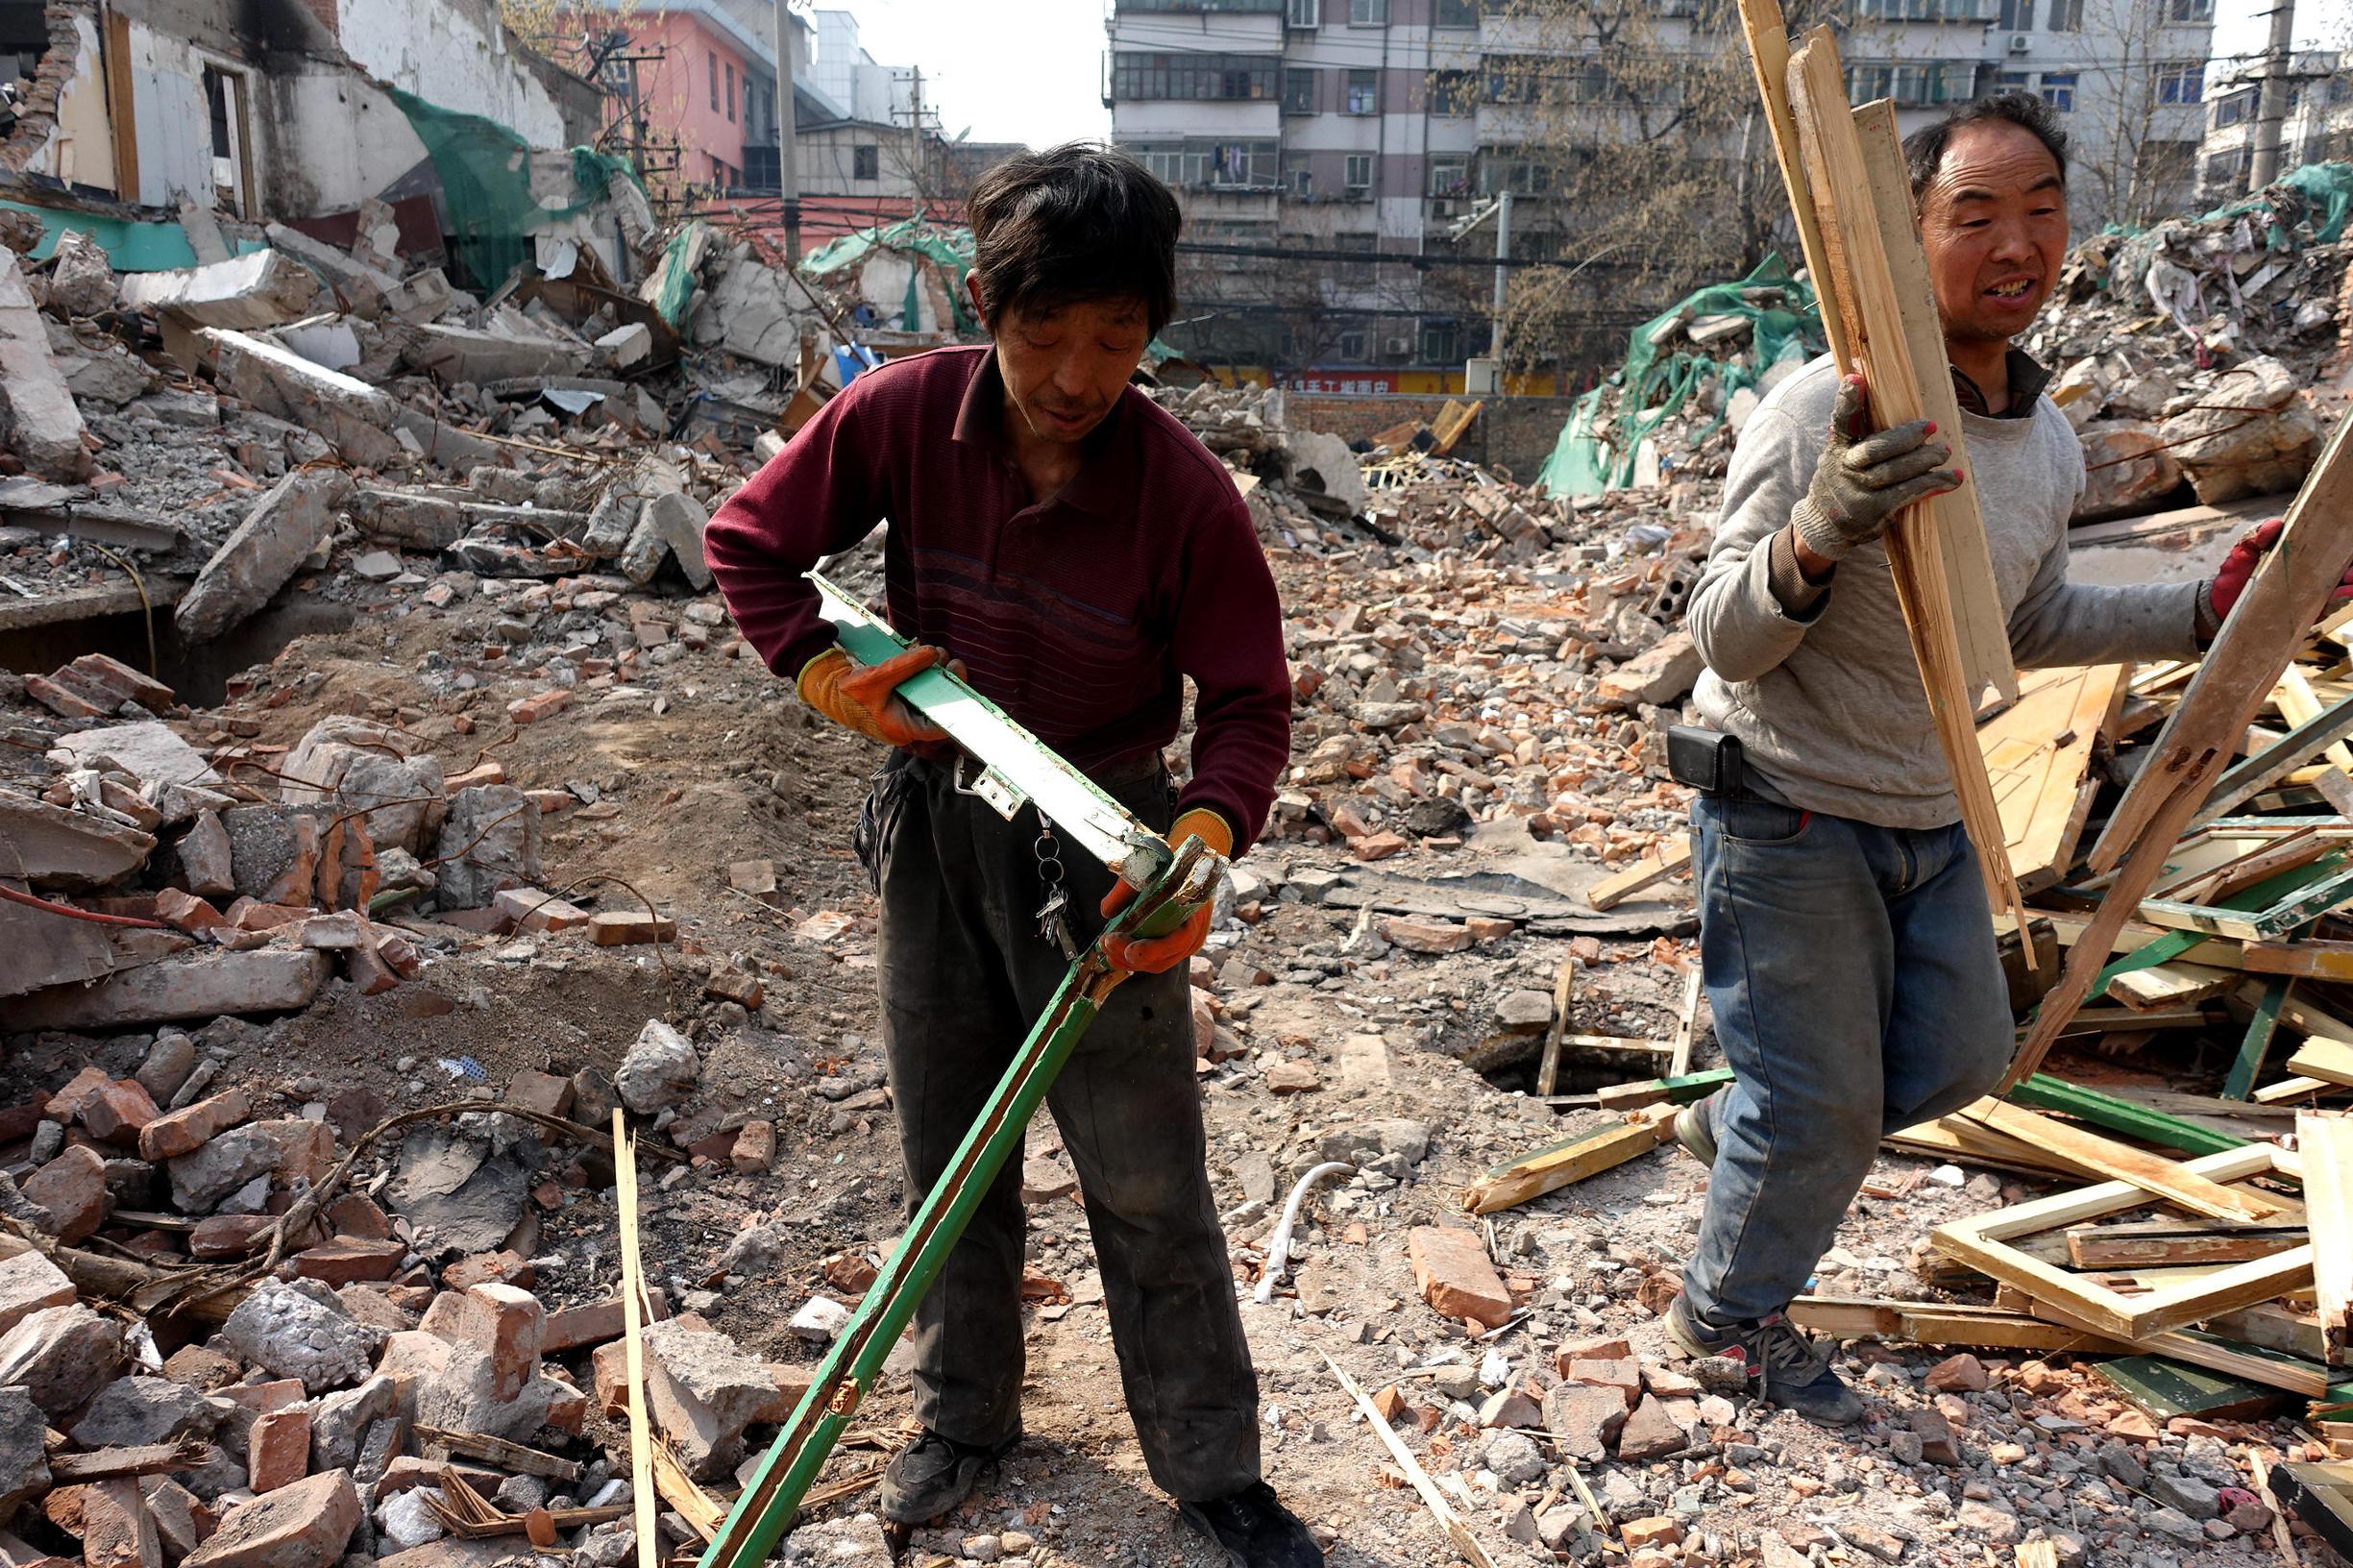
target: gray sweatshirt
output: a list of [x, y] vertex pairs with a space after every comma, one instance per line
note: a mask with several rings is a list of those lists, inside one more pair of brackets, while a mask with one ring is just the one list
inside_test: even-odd
[[[1806, 492], [1826, 443], [1838, 375], [1828, 356], [1813, 361], [1769, 393], [1744, 428], [1729, 468], [1721, 521], [1686, 622], [1706, 667], [1695, 692], [1696, 705], [1709, 726], [1739, 737], [1762, 792], [1798, 806], [1890, 827], [1927, 828], [1954, 823], [1960, 816], [1881, 545], [1869, 543], [1840, 562], [1826, 593], [1799, 612], [1786, 611], [1773, 590], [1773, 540]], [[2079, 439], [2054, 404], [2040, 397], [2026, 417], [1994, 418], [1963, 413], [1969, 484], [1976, 493], [2017, 665], [2026, 668], [2194, 656], [2197, 583], [2101, 587], [2067, 581], [2069, 518], [2087, 478]]]

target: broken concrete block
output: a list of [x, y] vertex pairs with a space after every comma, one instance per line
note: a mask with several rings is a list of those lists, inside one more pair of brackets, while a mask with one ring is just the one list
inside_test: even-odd
[[453, 1342], [472, 1344], [489, 1355], [492, 1371], [490, 1388], [494, 1399], [516, 1399], [538, 1373], [547, 1315], [540, 1302], [527, 1291], [502, 1283], [477, 1284], [453, 1299], [459, 1305], [449, 1330]]
[[353, 490], [351, 477], [336, 469], [300, 469], [290, 473], [257, 502], [242, 523], [207, 563], [174, 610], [174, 624], [184, 642], [200, 643], [211, 640], [259, 611], [331, 534]]
[[201, 811], [176, 849], [188, 892], [206, 898], [224, 897], [235, 893], [232, 844], [217, 811]]
[[12, 1026], [21, 1029], [104, 1030], [221, 1015], [297, 1011], [309, 1003], [332, 966], [328, 955], [297, 949], [267, 947], [241, 952], [217, 949], [176, 952], [152, 964], [122, 969], [92, 986], [53, 987], [12, 1002]]
[[403, 355], [404, 363], [448, 384], [578, 375], [586, 369], [589, 355], [578, 347], [548, 338], [512, 336], [490, 331], [438, 323], [418, 324], [415, 336]]
[[501, 889], [536, 884], [541, 877], [539, 807], [518, 788], [503, 784], [467, 788], [451, 796], [434, 852], [440, 857], [436, 901], [445, 909], [486, 908]]
[[355, 1320], [328, 1286], [310, 1280], [267, 1281], [257, 1286], [233, 1312], [221, 1331], [223, 1339], [250, 1360], [282, 1377], [300, 1379], [306, 1388], [313, 1392], [348, 1385], [368, 1376], [382, 1332]]
[[1630, 1413], [1617, 1390], [1565, 1383], [1547, 1391], [1541, 1405], [1543, 1427], [1559, 1440], [1570, 1458], [1600, 1459], [1607, 1457], [1609, 1443], [1617, 1437]]
[[515, 1397], [501, 1397], [496, 1391], [500, 1376], [492, 1355], [472, 1343], [450, 1344], [441, 1371], [423, 1382], [415, 1396], [416, 1420], [426, 1426], [524, 1441], [548, 1420], [557, 1391], [564, 1386], [544, 1376], [533, 1377]]
[[1678, 703], [1691, 691], [1704, 666], [1688, 631], [1679, 628], [1667, 634], [1654, 646], [1599, 679], [1600, 699], [1606, 705], [1629, 708], [1641, 704], [1663, 705]]
[[262, 805], [235, 806], [221, 815], [231, 845], [234, 893], [258, 904], [306, 909], [315, 892], [322, 834], [320, 822], [314, 816]]
[[184, 1486], [166, 1476], [141, 1478], [139, 1484], [161, 1543], [166, 1562], [177, 1563], [200, 1546], [215, 1523], [209, 1508]]
[[84, 813], [50, 804], [30, 795], [0, 788], [0, 843], [9, 846], [7, 874], [27, 878], [37, 886], [76, 890], [101, 886], [142, 866], [157, 844], [152, 835]]
[[88, 476], [93, 466], [85, 440], [86, 427], [70, 390], [50, 351], [47, 327], [36, 309], [17, 257], [0, 257], [0, 445], [19, 457], [28, 473], [61, 482], [77, 482]]
[[615, 369], [627, 369], [642, 363], [650, 357], [653, 346], [651, 330], [643, 323], [627, 323], [595, 339], [593, 346], [599, 358], [606, 365]]
[[699, 1330], [674, 1321], [650, 1325], [644, 1335], [648, 1354], [647, 1393], [650, 1413], [694, 1477], [708, 1480], [727, 1474], [742, 1454], [742, 1432], [776, 1400], [776, 1384], [759, 1360], [741, 1350], [729, 1336], [708, 1329]]
[[20, 1186], [25, 1198], [51, 1213], [51, 1231], [63, 1244], [72, 1245], [94, 1234], [105, 1219], [110, 1206], [104, 1158], [86, 1144], [73, 1144], [27, 1177]]
[[135, 1374], [110, 1383], [92, 1400], [86, 1412], [71, 1430], [73, 1440], [84, 1449], [156, 1445], [211, 1433], [223, 1418], [202, 1392], [174, 1379]]
[[26, 1315], [0, 1338], [0, 1385], [20, 1384], [51, 1418], [60, 1418], [84, 1408], [113, 1375], [121, 1360], [121, 1330], [112, 1320], [78, 1304], [43, 1309]]
[[397, 427], [399, 407], [388, 395], [350, 376], [326, 369], [275, 343], [229, 330], [205, 327], [196, 333], [216, 359], [218, 383], [262, 412], [294, 424], [324, 437], [347, 463], [373, 469], [390, 469], [404, 463], [406, 450], [389, 433]]
[[111, 261], [103, 246], [86, 231], [67, 229], [59, 235], [53, 254], [47, 287], [49, 309], [60, 317], [95, 317], [114, 307], [117, 292]]
[[1486, 1328], [1498, 1327], [1509, 1318], [1513, 1303], [1487, 1256], [1479, 1233], [1454, 1227], [1420, 1226], [1409, 1232], [1409, 1252], [1417, 1286], [1433, 1309], [1451, 1318], [1475, 1321]]
[[320, 290], [316, 274], [289, 256], [265, 248], [211, 264], [182, 270], [127, 274], [121, 283], [121, 298], [128, 306], [169, 314], [188, 326], [248, 330], [265, 328], [299, 320], [314, 310]]
[[153, 719], [89, 729], [56, 737], [49, 756], [70, 768], [117, 769], [146, 781], [201, 787], [217, 786], [223, 780], [199, 753], [159, 719]]
[[2177, 488], [2184, 478], [2182, 468], [2154, 425], [2134, 420], [2095, 423], [2082, 430], [2081, 438], [2087, 473], [2086, 486], [2070, 520], [2077, 524], [2153, 511], [2155, 502]]
[[722, 344], [730, 354], [772, 366], [793, 366], [798, 359], [801, 318], [791, 303], [784, 275], [746, 255], [721, 274], [705, 299], [698, 303], [695, 314], [699, 321], [708, 311], [710, 318], [723, 329]]
[[323, 1395], [309, 1405], [309, 1470], [316, 1471], [355, 1466], [369, 1430], [397, 1411], [398, 1389], [395, 1378], [379, 1372], [355, 1388]]
[[85, 1568], [164, 1568], [162, 1548], [157, 1528], [135, 1479], [113, 1478], [87, 1483], [76, 1488]]
[[665, 553], [675, 559], [689, 581], [699, 592], [709, 590], [714, 579], [703, 554], [702, 538], [709, 517], [699, 502], [684, 492], [669, 491], [653, 497], [642, 507], [619, 560], [623, 574], [639, 584], [650, 583], [659, 571]]
[[649, 1019], [616, 1073], [615, 1086], [625, 1105], [641, 1115], [652, 1115], [692, 1092], [699, 1078], [700, 1062], [690, 1042], [661, 1019]]
[[183, 1568], [333, 1568], [361, 1517], [361, 1505], [349, 1472], [336, 1470], [318, 1474], [230, 1508], [216, 1531], [184, 1562]]
[[363, 811], [368, 839], [378, 848], [396, 846], [421, 856], [440, 825], [444, 809], [444, 774], [438, 757], [418, 753], [404, 731], [350, 715], [329, 715], [311, 727], [279, 767], [281, 800], [289, 805], [328, 804], [341, 811]]
[[[78, 1299], [76, 1288], [66, 1275], [38, 1251], [30, 1250], [0, 1260], [0, 1334], [4, 1334], [29, 1314], [48, 1308], [73, 1305]], [[6, 1517], [6, 1509], [0, 1507], [0, 1518]]]
[[8, 1521], [18, 1506], [47, 1492], [52, 1479], [46, 1461], [45, 1435], [46, 1414], [26, 1388], [0, 1385], [0, 1521]]
[[2257, 356], [2242, 361], [2198, 399], [2197, 405], [2166, 420], [2157, 432], [2189, 478], [2200, 502], [2209, 504], [2296, 488], [2317, 453], [2320, 422], [2291, 371], [2274, 357]]

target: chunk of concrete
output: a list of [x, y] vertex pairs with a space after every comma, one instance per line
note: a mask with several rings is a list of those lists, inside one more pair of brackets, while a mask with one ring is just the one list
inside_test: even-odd
[[313, 1393], [360, 1382], [369, 1375], [382, 1332], [354, 1319], [330, 1288], [314, 1280], [265, 1281], [241, 1302], [222, 1328], [222, 1338], [250, 1360], [282, 1377], [299, 1379]]
[[121, 1331], [114, 1321], [78, 1304], [44, 1309], [28, 1314], [0, 1338], [0, 1385], [21, 1385], [51, 1419], [61, 1419], [86, 1407], [113, 1375], [122, 1359]]
[[37, 886], [81, 889], [100, 887], [141, 867], [156, 845], [153, 835], [87, 814], [50, 804], [30, 795], [0, 788], [0, 845], [6, 845], [5, 874], [27, 878]]
[[318, 276], [294, 258], [270, 248], [196, 268], [125, 275], [120, 291], [125, 305], [170, 315], [189, 326], [248, 330], [271, 327], [303, 319], [315, 308], [319, 294]]
[[25, 1179], [21, 1188], [26, 1199], [50, 1213], [50, 1229], [61, 1243], [73, 1245], [93, 1235], [104, 1221], [110, 1206], [104, 1158], [86, 1143], [70, 1145]]
[[[29, 1250], [0, 1261], [0, 1334], [4, 1334], [29, 1314], [48, 1308], [73, 1305], [78, 1299], [76, 1288], [68, 1277], [37, 1250]], [[0, 1508], [0, 1519], [5, 1517], [6, 1508]]]
[[1639, 655], [1599, 679], [1599, 695], [1605, 705], [1630, 708], [1641, 704], [1664, 705], [1678, 702], [1691, 691], [1704, 666], [1688, 631], [1678, 628]]
[[185, 1559], [182, 1568], [333, 1568], [361, 1517], [362, 1507], [349, 1472], [340, 1469], [314, 1475], [229, 1509], [213, 1535]]
[[84, 1449], [155, 1445], [210, 1433], [221, 1422], [221, 1414], [202, 1392], [184, 1384], [162, 1377], [135, 1375], [115, 1380], [101, 1391], [69, 1434]]
[[2070, 521], [2079, 523], [2134, 515], [2154, 509], [2155, 502], [2178, 488], [2184, 471], [2153, 424], [2137, 421], [2110, 421], [2092, 424], [2080, 432], [2088, 481]]
[[188, 743], [159, 719], [87, 729], [58, 737], [51, 747], [52, 758], [62, 757], [69, 767], [105, 769], [109, 766], [153, 783], [203, 787], [221, 784], [221, 777]]
[[746, 1354], [724, 1334], [670, 1321], [651, 1325], [646, 1330], [648, 1401], [650, 1412], [693, 1476], [704, 1480], [725, 1475], [742, 1456], [742, 1432], [776, 1400], [776, 1382], [758, 1360]]
[[331, 533], [354, 488], [350, 477], [338, 469], [301, 469], [290, 473], [255, 503], [244, 520], [208, 562], [174, 610], [175, 625], [184, 642], [200, 643], [213, 639], [259, 611]]
[[2319, 419], [2291, 371], [2275, 357], [2258, 356], [2243, 361], [2199, 398], [2196, 406], [2167, 419], [2157, 432], [2188, 476], [2199, 501], [2211, 506], [2241, 498], [2294, 489], [2313, 463], [2321, 435]]
[[645, 362], [652, 354], [653, 342], [651, 330], [642, 322], [631, 322], [621, 326], [596, 339], [593, 346], [601, 361], [614, 369], [626, 369]]
[[699, 1078], [700, 1062], [691, 1043], [674, 1028], [660, 1019], [649, 1019], [624, 1059], [615, 1077], [616, 1090], [628, 1109], [642, 1115], [653, 1115], [692, 1092]]
[[241, 805], [220, 814], [231, 844], [233, 892], [258, 903], [282, 906], [309, 904], [315, 889], [321, 837], [319, 821], [311, 816], [263, 805]]
[[581, 348], [548, 338], [525, 338], [485, 330], [427, 322], [416, 327], [414, 339], [403, 355], [404, 363], [447, 384], [582, 374], [590, 357]]
[[63, 317], [94, 317], [113, 307], [116, 302], [116, 286], [110, 260], [103, 246], [86, 231], [68, 229], [60, 234], [52, 256], [47, 293], [51, 312]]
[[363, 811], [368, 836], [377, 848], [399, 847], [421, 856], [440, 824], [445, 808], [443, 770], [437, 756], [416, 754], [404, 732], [352, 715], [331, 715], [313, 725], [280, 765], [282, 801], [291, 805], [331, 804], [340, 811]]
[[90, 475], [93, 464], [85, 441], [86, 428], [73, 395], [50, 351], [47, 327], [35, 306], [17, 257], [0, 257], [0, 446], [15, 454], [31, 474], [57, 481], [77, 482]]
[[0, 1386], [0, 1521], [7, 1521], [18, 1506], [43, 1494], [52, 1481], [46, 1461], [45, 1435], [46, 1414], [26, 1387]]
[[666, 492], [650, 499], [640, 511], [619, 561], [623, 574], [641, 585], [652, 581], [666, 554], [674, 559], [697, 591], [707, 591], [715, 580], [703, 553], [702, 538], [709, 517], [701, 503], [683, 492]]
[[11, 1027], [17, 1029], [106, 1030], [190, 1018], [209, 1019], [224, 1014], [257, 1014], [297, 1011], [309, 1003], [332, 968], [330, 955], [304, 949], [266, 947], [244, 951], [198, 949], [173, 953], [154, 963], [119, 970], [94, 985], [49, 988], [11, 1002]]
[[451, 797], [435, 849], [438, 856], [436, 900], [445, 909], [485, 908], [502, 889], [537, 884], [540, 878], [541, 824], [538, 805], [521, 790], [511, 785], [488, 785], [463, 789]]
[[204, 328], [197, 334], [216, 359], [218, 383], [264, 413], [302, 426], [328, 440], [348, 463], [375, 469], [392, 468], [404, 462], [405, 450], [390, 433], [399, 425], [399, 406], [388, 395], [350, 376], [328, 370], [275, 343], [226, 329]]

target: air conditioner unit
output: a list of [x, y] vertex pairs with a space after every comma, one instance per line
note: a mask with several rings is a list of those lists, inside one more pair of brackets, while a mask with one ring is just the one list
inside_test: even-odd
[[1391, 356], [1404, 356], [1411, 354], [1414, 340], [1409, 335], [1388, 336], [1385, 341], [1385, 353]]
[[2014, 35], [2009, 37], [2008, 52], [2015, 55], [2030, 53], [2032, 45], [2031, 36], [2026, 35]]
[[1433, 198], [1429, 205], [1431, 217], [1434, 219], [1450, 219], [1458, 215], [1461, 204], [1457, 200], [1445, 198]]

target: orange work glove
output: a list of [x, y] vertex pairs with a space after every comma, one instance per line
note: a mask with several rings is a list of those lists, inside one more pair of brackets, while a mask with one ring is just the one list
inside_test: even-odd
[[[1115, 968], [1131, 972], [1161, 973], [1186, 962], [1201, 948], [1209, 932], [1213, 901], [1205, 903], [1180, 926], [1163, 936], [1130, 941], [1109, 936], [1104, 941], [1105, 955]], [[1199, 837], [1207, 846], [1221, 856], [1231, 856], [1235, 833], [1223, 818], [1213, 811], [1196, 807], [1178, 816], [1167, 837], [1172, 845], [1180, 845], [1188, 836]], [[1103, 897], [1100, 910], [1106, 919], [1112, 918], [1134, 897], [1138, 890], [1122, 879]]]
[[[895, 747], [947, 741], [945, 732], [926, 723], [894, 694], [896, 687], [919, 673], [943, 662], [942, 649], [916, 644], [877, 666], [859, 666], [837, 645], [805, 664], [796, 683], [799, 695], [810, 706], [851, 730]], [[961, 676], [961, 661], [950, 661], [946, 668]]]

